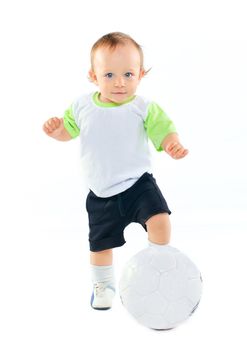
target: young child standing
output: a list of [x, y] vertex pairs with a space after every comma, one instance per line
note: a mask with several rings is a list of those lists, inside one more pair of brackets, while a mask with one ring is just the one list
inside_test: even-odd
[[148, 137], [152, 141], [157, 151], [165, 150], [173, 159], [181, 159], [189, 153], [181, 144], [173, 123], [158, 104], [144, 97], [135, 94], [139, 83], [146, 73], [143, 64], [143, 52], [141, 46], [128, 35], [118, 32], [114, 32], [103, 36], [93, 45], [91, 52], [91, 67], [89, 73], [90, 80], [97, 86], [98, 91], [78, 97], [66, 111], [63, 118], [51, 118], [44, 123], [43, 130], [49, 136], [60, 141], [68, 141], [80, 135], [81, 158], [83, 167], [83, 174], [89, 190], [86, 201], [86, 209], [88, 213], [89, 225], [90, 261], [92, 270], [93, 292], [91, 300], [91, 306], [96, 309], [107, 309], [111, 307], [115, 291], [115, 286], [112, 259], [112, 249], [124, 245], [125, 241], [123, 233], [126, 226], [132, 222], [140, 223], [147, 232], [149, 243], [160, 246], [169, 244], [171, 230], [169, 217], [171, 213], [151, 171], [151, 162], [148, 141]]

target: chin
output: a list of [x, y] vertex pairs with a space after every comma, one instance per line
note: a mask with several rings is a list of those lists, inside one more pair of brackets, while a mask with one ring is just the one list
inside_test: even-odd
[[123, 102], [131, 96], [126, 95], [128, 94], [123, 94], [119, 95], [115, 94], [113, 95], [112, 96], [112, 100], [116, 102]]

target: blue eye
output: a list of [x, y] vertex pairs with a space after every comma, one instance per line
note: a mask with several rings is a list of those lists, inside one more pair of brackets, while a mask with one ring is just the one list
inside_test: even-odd
[[126, 72], [128, 73], [125, 73], [126, 78], [127, 77], [131, 77], [133, 74], [130, 72]]
[[107, 73], [106, 75], [105, 73], [105, 77], [112, 78], [113, 74], [111, 73]]

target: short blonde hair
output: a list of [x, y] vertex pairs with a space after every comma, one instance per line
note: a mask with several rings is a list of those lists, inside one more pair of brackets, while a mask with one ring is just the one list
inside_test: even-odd
[[92, 72], [94, 69], [94, 55], [97, 49], [101, 47], [106, 47], [112, 50], [113, 50], [119, 45], [125, 45], [127, 42], [131, 42], [137, 49], [140, 55], [140, 63], [141, 67], [144, 71], [144, 75], [145, 75], [149, 72], [151, 68], [150, 69], [146, 71], [143, 66], [144, 64], [144, 59], [142, 47], [131, 37], [128, 35], [121, 32], [112, 32], [103, 36], [97, 40], [94, 44], [91, 49], [91, 66]]

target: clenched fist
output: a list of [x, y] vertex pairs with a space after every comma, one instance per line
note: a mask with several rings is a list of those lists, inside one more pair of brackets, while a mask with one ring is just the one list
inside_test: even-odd
[[162, 144], [163, 149], [174, 159], [180, 159], [186, 156], [189, 152], [188, 150], [183, 147], [179, 140], [179, 138], [177, 134], [175, 133], [171, 133], [170, 135], [169, 133], [163, 141]]
[[43, 131], [49, 136], [59, 141], [68, 141], [72, 139], [71, 135], [68, 132], [65, 128], [63, 118], [60, 118], [54, 117], [49, 119], [44, 123], [43, 127]]
[[173, 158], [176, 159], [180, 159], [184, 157], [188, 154], [188, 150], [183, 147], [180, 143], [181, 142], [171, 142], [173, 143], [168, 144], [166, 148], [166, 152]]
[[43, 128], [44, 132], [49, 136], [54, 137], [59, 136], [61, 132], [64, 127], [63, 124], [63, 118], [60, 118], [54, 117], [49, 119], [44, 123]]

